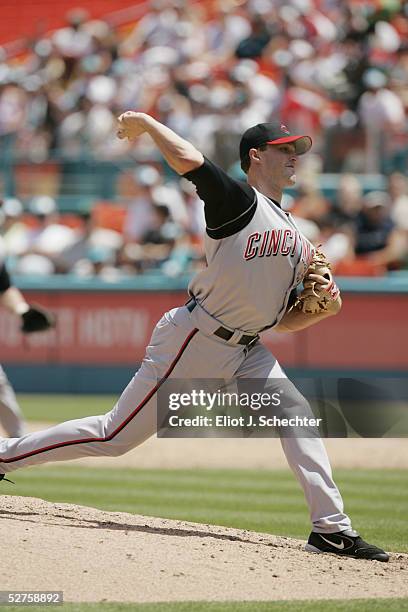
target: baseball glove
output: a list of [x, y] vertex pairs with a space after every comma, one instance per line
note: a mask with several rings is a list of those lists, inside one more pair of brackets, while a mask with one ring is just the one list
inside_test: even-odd
[[22, 319], [21, 331], [25, 334], [42, 331], [45, 331], [55, 326], [55, 316], [42, 307], [30, 305], [30, 309], [21, 315]]
[[312, 261], [303, 280], [303, 289], [298, 297], [296, 307], [303, 312], [307, 314], [317, 314], [329, 311], [332, 305], [336, 300], [340, 293], [331, 273], [331, 266], [322, 251], [316, 250]]

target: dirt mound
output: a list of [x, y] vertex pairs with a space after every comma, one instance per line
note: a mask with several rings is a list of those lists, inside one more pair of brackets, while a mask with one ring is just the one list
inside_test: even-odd
[[7, 563], [2, 564], [1, 589], [6, 590], [63, 590], [65, 601], [131, 601], [135, 602], [201, 600], [269, 600], [377, 597], [408, 597], [408, 555], [395, 553], [388, 564], [366, 561], [348, 560], [329, 555], [319, 555], [303, 552], [304, 542], [270, 535], [216, 526], [102, 511], [91, 508], [66, 504], [54, 504], [33, 498], [3, 496], [0, 507], [0, 532], [3, 551], [7, 551]]

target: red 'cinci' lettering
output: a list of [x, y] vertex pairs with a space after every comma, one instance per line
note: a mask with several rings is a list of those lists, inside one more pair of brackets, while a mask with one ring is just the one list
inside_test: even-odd
[[265, 231], [261, 233], [255, 232], [248, 236], [243, 259], [248, 260], [258, 257], [269, 257], [278, 255], [279, 253], [285, 256], [289, 255], [294, 256], [298, 241], [300, 242], [302, 254], [307, 261], [310, 251], [310, 245], [306, 240], [293, 229], [274, 229]]

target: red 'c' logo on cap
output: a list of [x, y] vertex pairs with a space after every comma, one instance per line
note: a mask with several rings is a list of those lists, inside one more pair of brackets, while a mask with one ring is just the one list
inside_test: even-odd
[[290, 133], [286, 125], [282, 124], [280, 126], [281, 131], [286, 133], [289, 134], [290, 134]]

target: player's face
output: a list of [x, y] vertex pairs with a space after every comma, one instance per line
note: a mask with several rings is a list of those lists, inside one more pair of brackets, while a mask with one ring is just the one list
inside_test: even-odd
[[296, 180], [296, 166], [298, 158], [295, 151], [295, 145], [290, 143], [285, 144], [273, 145], [268, 145], [267, 149], [263, 152], [263, 159], [274, 181], [281, 183], [284, 188], [295, 184]]

